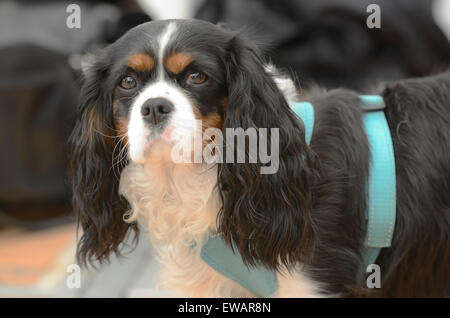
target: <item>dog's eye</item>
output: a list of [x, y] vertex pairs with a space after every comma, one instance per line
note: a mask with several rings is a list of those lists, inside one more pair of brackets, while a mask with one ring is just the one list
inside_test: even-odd
[[124, 89], [131, 89], [135, 87], [136, 87], [136, 80], [131, 76], [127, 76], [123, 78], [122, 79], [120, 83], [120, 87]]
[[207, 77], [204, 73], [198, 72], [191, 72], [187, 74], [187, 78], [186, 80], [188, 85], [196, 85], [204, 83], [207, 79]]

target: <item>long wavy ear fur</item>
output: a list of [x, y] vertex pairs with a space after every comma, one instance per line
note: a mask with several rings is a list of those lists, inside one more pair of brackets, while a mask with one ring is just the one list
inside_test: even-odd
[[81, 92], [81, 102], [77, 114], [77, 122], [70, 139], [70, 145], [73, 197], [73, 205], [78, 217], [79, 226], [83, 231], [77, 247], [77, 261], [84, 266], [97, 260], [101, 262], [107, 260], [111, 252], [118, 254], [120, 245], [124, 240], [129, 230], [137, 232], [136, 224], [128, 224], [124, 222], [123, 215], [128, 207], [125, 199], [120, 198], [118, 192], [119, 177], [113, 173], [113, 147], [120, 147], [119, 138], [114, 138], [117, 134], [114, 128], [113, 110], [111, 92], [104, 86], [108, 67], [97, 61], [85, 72], [85, 79]]
[[[227, 67], [228, 98], [223, 127], [226, 140], [226, 128], [268, 128], [267, 149], [270, 149], [270, 128], [279, 128], [279, 170], [273, 174], [260, 174], [261, 163], [249, 163], [248, 150], [245, 154], [245, 163], [221, 163], [218, 168], [218, 185], [224, 205], [218, 216], [218, 228], [227, 242], [238, 250], [245, 262], [249, 265], [261, 264], [277, 270], [280, 265], [291, 266], [299, 261], [306, 262], [305, 257], [314, 240], [314, 228], [311, 217], [312, 199], [310, 189], [314, 181], [314, 169], [311, 165], [313, 155], [305, 140], [305, 134], [303, 125], [292, 111], [270, 74], [264, 70], [264, 62], [257, 48], [239, 34], [233, 37], [230, 44], [229, 60], [224, 62]], [[225, 140], [225, 146], [231, 142]]]

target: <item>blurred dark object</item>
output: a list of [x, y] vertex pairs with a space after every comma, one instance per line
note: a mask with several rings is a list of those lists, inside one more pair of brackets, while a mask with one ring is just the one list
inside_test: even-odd
[[[298, 0], [231, 0], [227, 1], [215, 0], [207, 0], [197, 13], [197, 17], [214, 23], [223, 22], [235, 30], [248, 25], [256, 38], [262, 40], [269, 45], [267, 52], [275, 65], [294, 70], [298, 76], [300, 84], [304, 87], [314, 83], [330, 88], [342, 86], [362, 91], [369, 90], [378, 82], [425, 75], [442, 70], [450, 65], [450, 46], [448, 40], [432, 19], [432, 1], [416, 0], [316, 0], [312, 1]], [[368, 4], [379, 4], [381, 11], [381, 29], [369, 29], [366, 24], [367, 17], [371, 14], [366, 12]]]
[[45, 220], [46, 224], [56, 223], [48, 220], [58, 217], [68, 218], [70, 214], [71, 193], [67, 170], [67, 139], [74, 124], [76, 108], [79, 98], [81, 59], [83, 53], [105, 45], [114, 41], [130, 28], [138, 24], [149, 20], [148, 16], [140, 12], [132, 11], [126, 13], [112, 4], [97, 2], [76, 2], [81, 8], [81, 29], [69, 29], [66, 24], [68, 1], [0, 1], [0, 150], [0, 224], [38, 228], [37, 224]]
[[119, 21], [115, 26], [112, 32], [111, 31], [105, 39], [108, 43], [112, 43], [129, 30], [134, 27], [140, 24], [150, 21], [150, 19], [148, 15], [142, 12], [130, 12], [121, 16]]
[[75, 81], [74, 73], [67, 63], [64, 55], [38, 47], [18, 45], [0, 50], [0, 145], [1, 149], [0, 174], [0, 201], [3, 210], [11, 210], [27, 208], [31, 206], [67, 203], [70, 193], [66, 177], [66, 141], [73, 122], [73, 111], [77, 103], [78, 87], [74, 85]]

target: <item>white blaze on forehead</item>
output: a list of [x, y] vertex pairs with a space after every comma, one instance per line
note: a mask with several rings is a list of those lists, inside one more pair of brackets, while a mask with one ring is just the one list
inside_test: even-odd
[[159, 67], [159, 79], [162, 80], [164, 75], [164, 68], [163, 61], [165, 50], [170, 40], [176, 29], [176, 26], [174, 22], [170, 22], [163, 32], [159, 39], [159, 49], [158, 53]]

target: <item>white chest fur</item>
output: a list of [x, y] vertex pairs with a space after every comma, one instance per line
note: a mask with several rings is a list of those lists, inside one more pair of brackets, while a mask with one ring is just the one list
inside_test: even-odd
[[[231, 280], [218, 273], [200, 259], [200, 247], [207, 236], [216, 231], [216, 217], [220, 207], [220, 199], [215, 187], [217, 175], [216, 167], [212, 166], [163, 164], [157, 165], [153, 161], [151, 169], [147, 166], [132, 163], [122, 171], [120, 183], [120, 193], [125, 196], [131, 205], [131, 209], [126, 216], [126, 222], [138, 221], [148, 228], [151, 241], [155, 249], [157, 258], [163, 267], [159, 277], [159, 287], [174, 291], [175, 296], [194, 297], [252, 297], [252, 294]], [[318, 297], [316, 286], [297, 270], [294, 275], [282, 274], [277, 274], [279, 288], [275, 296], [282, 297]], [[197, 248], [192, 248], [195, 241]]]

